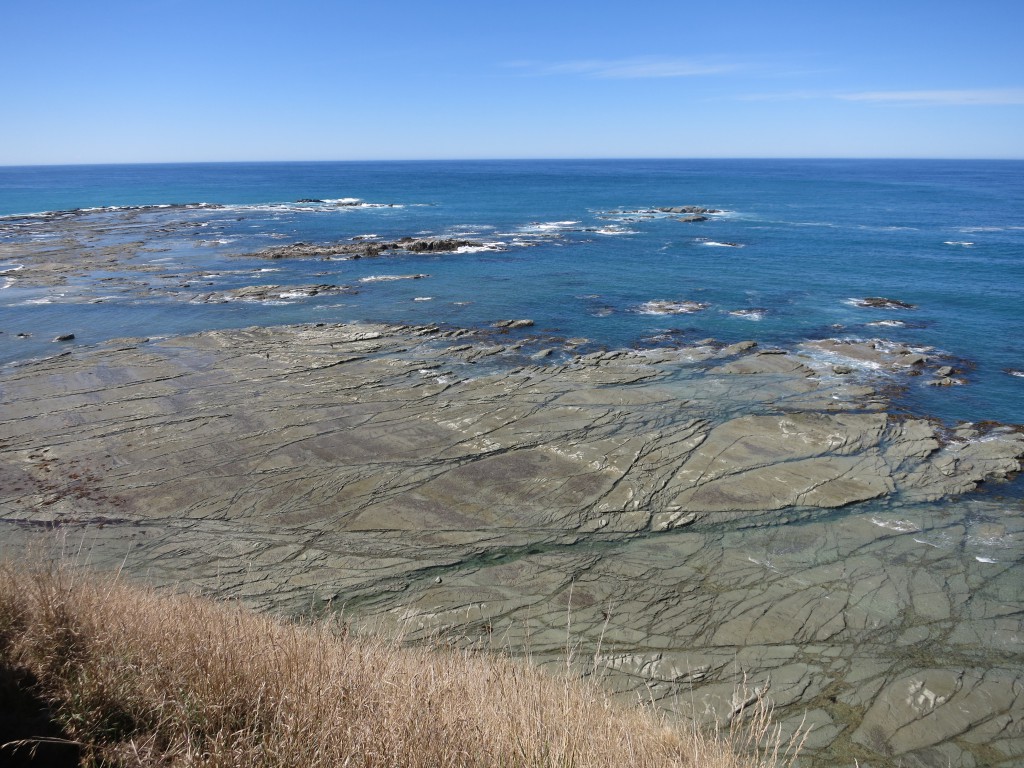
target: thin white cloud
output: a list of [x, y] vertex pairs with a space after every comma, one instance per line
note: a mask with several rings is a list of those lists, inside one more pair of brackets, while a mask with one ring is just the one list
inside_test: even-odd
[[633, 79], [678, 78], [713, 75], [734, 71], [741, 68], [737, 64], [712, 62], [681, 58], [663, 57], [635, 57], [622, 59], [601, 59], [577, 60], [557, 63], [519, 62], [510, 63], [509, 66], [526, 69], [534, 74], [545, 75], [573, 75], [601, 79]]
[[1024, 105], [1024, 88], [1005, 88], [1000, 89], [930, 90], [888, 91], [872, 91], [836, 94], [836, 98], [848, 101], [887, 103], [897, 103], [918, 105], [960, 106]]

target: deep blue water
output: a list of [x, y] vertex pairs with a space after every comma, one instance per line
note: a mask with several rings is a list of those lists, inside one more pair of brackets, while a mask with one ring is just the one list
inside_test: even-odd
[[[172, 275], [210, 274], [196, 293], [254, 284], [342, 283], [361, 287], [358, 295], [308, 298], [273, 305], [237, 302], [204, 306], [162, 296], [144, 297], [104, 290], [97, 274], [82, 283], [45, 291], [21, 289], [16, 270], [0, 276], [0, 353], [2, 362], [54, 351], [48, 340], [56, 333], [74, 331], [78, 343], [95, 343], [114, 336], [180, 333], [215, 327], [356, 319], [484, 325], [503, 319], [531, 317], [537, 329], [615, 347], [658, 342], [670, 330], [681, 341], [711, 338], [787, 344], [811, 337], [882, 338], [934, 348], [970, 363], [965, 387], [938, 389], [913, 380], [901, 406], [943, 418], [1024, 423], [1024, 379], [1006, 372], [1024, 368], [1024, 161], [708, 160], [551, 161], [223, 164], [0, 168], [0, 245], [15, 249], [0, 270], [15, 268], [18, 243], [45, 242], [51, 222], [18, 215], [81, 208], [207, 202], [228, 206], [214, 210], [157, 209], [134, 214], [130, 225], [112, 231], [105, 242], [145, 240], [154, 248], [143, 257]], [[502, 250], [345, 261], [265, 261], [227, 257], [293, 241], [328, 242], [362, 236], [455, 235], [501, 245]], [[689, 204], [724, 210], [704, 223], [681, 223], [671, 216], [615, 213]], [[687, 315], [644, 314], [647, 301], [700, 302], [708, 308]], [[918, 305], [914, 311], [856, 308], [850, 298], [886, 296]], [[300, 198], [358, 198], [379, 208], [295, 203]], [[118, 210], [88, 213], [82, 221], [119, 223], [127, 214]], [[361, 277], [429, 273], [422, 279], [359, 284]], [[868, 325], [881, 320], [902, 320], [903, 327]]]

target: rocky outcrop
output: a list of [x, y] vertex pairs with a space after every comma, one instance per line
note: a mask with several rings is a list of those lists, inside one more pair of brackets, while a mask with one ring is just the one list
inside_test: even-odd
[[196, 295], [191, 299], [191, 303], [223, 303], [233, 301], [275, 301], [301, 299], [326, 294], [356, 293], [350, 286], [326, 284], [299, 286], [258, 285]]
[[852, 750], [883, 766], [892, 754], [921, 765], [966, 764], [974, 744], [1011, 756], [1024, 749], [1018, 633], [1019, 589], [1014, 575], [1024, 559], [1024, 506], [989, 497], [936, 503], [1020, 471], [1024, 433], [995, 425], [945, 426], [886, 413], [884, 397], [854, 373], [837, 377], [819, 349], [759, 349], [752, 343], [578, 353], [549, 339], [495, 345], [493, 331], [351, 324], [226, 331], [83, 351], [3, 371], [0, 392], [0, 529], [12, 550], [57, 532], [75, 537], [91, 563], [285, 612], [344, 610], [350, 621], [363, 614], [400, 624], [408, 635], [530, 651], [534, 661], [564, 664], [567, 614], [576, 639], [596, 655], [614, 689], [697, 719], [737, 717], [736, 687], [745, 679], [775, 702], [785, 730], [807, 717], [815, 726], [806, 759], [830, 766]]
[[661, 314], [665, 315], [688, 314], [701, 311], [706, 309], [711, 305], [705, 302], [689, 301], [653, 300], [642, 304], [637, 307], [636, 311], [643, 314]]
[[868, 297], [851, 300], [853, 304], [860, 307], [882, 309], [898, 309], [907, 310], [916, 309], [916, 305], [896, 299], [881, 297]]
[[521, 319], [517, 320], [507, 320], [499, 321], [493, 324], [494, 329], [495, 328], [510, 330], [532, 327], [534, 325], [534, 321], [529, 319]]
[[455, 252], [462, 248], [471, 248], [484, 247], [483, 242], [451, 238], [424, 238], [404, 237], [394, 241], [383, 241], [360, 238], [354, 242], [316, 244], [303, 242], [271, 247], [255, 253], [245, 254], [245, 256], [269, 259], [300, 258], [370, 258], [397, 252], [426, 253], [446, 253]]
[[696, 215], [711, 214], [717, 214], [723, 212], [719, 210], [692, 205], [685, 205], [681, 206], [660, 207], [655, 209], [659, 212], [673, 214], [692, 214]]

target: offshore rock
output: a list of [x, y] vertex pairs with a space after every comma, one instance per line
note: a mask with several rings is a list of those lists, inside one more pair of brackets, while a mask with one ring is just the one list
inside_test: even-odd
[[270, 259], [297, 258], [352, 258], [375, 257], [395, 252], [430, 253], [454, 252], [463, 247], [484, 247], [483, 242], [449, 238], [424, 238], [404, 237], [390, 242], [362, 239], [355, 242], [316, 244], [302, 242], [272, 247], [243, 256]]
[[691, 205], [685, 205], [683, 206], [660, 207], [655, 209], [660, 212], [674, 214], [714, 214], [721, 213], [720, 210]]
[[325, 294], [355, 293], [356, 291], [348, 286], [326, 284], [303, 286], [285, 286], [273, 285], [249, 286], [217, 292], [196, 295], [190, 299], [191, 303], [223, 303], [233, 301], [275, 301], [304, 298]]
[[916, 305], [896, 299], [881, 297], [869, 297], [865, 298], [851, 300], [856, 306], [868, 308], [893, 309], [903, 309], [905, 310], [916, 309]]

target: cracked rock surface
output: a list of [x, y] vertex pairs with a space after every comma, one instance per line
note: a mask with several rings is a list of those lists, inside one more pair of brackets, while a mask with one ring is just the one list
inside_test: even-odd
[[[1020, 471], [1024, 434], [1012, 427], [964, 425], [957, 429], [887, 413], [885, 395], [865, 376], [833, 374], [833, 361], [816, 349], [759, 351], [749, 345], [603, 352], [541, 360], [529, 344], [498, 345], [490, 335], [426, 326], [348, 324], [216, 331], [155, 342], [130, 340], [7, 369], [0, 379], [0, 529], [12, 555], [32, 542], [72, 541], [89, 563], [212, 594], [291, 614], [338, 610], [400, 622], [415, 638], [443, 632], [463, 642], [527, 652], [540, 663], [559, 663], [570, 637], [623, 697], [641, 697], [687, 718], [727, 720], [742, 710], [737, 684], [763, 689], [790, 730], [807, 718], [809, 765], [1010, 765], [1024, 756], [1021, 559], [1024, 535], [1020, 498], [962, 494]], [[841, 351], [898, 369], [907, 350], [866, 347]]]

